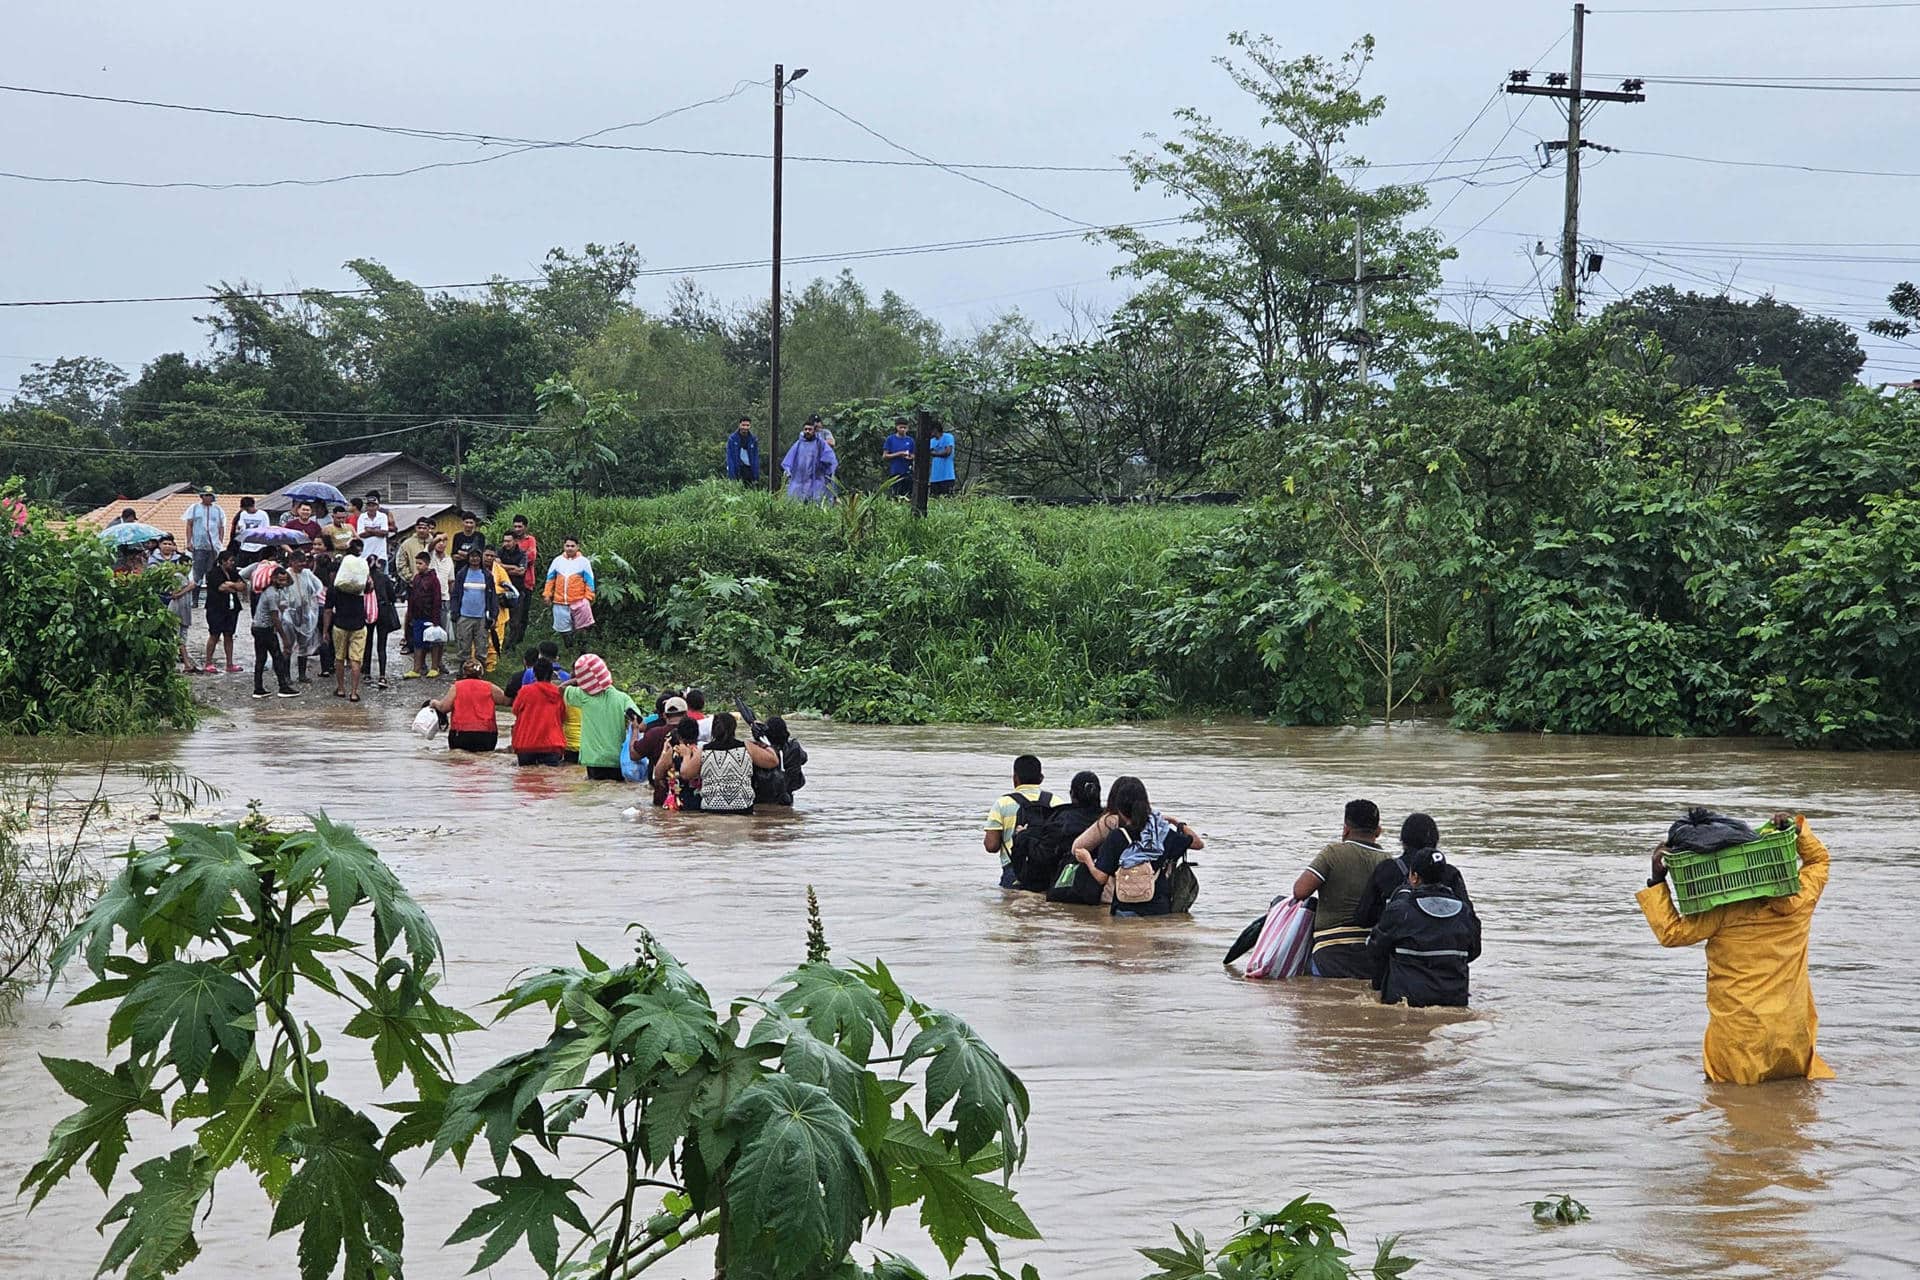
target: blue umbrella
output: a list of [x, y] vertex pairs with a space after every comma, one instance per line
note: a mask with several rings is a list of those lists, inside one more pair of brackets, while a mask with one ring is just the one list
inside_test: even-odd
[[346, 505], [346, 499], [341, 490], [332, 485], [316, 481], [305, 481], [284, 490], [284, 497], [294, 500], [322, 503], [329, 505]]
[[242, 535], [242, 545], [248, 547], [256, 547], [268, 545], [301, 545], [309, 542], [311, 537], [302, 531], [282, 526], [267, 526], [249, 531]]
[[151, 525], [142, 523], [122, 523], [106, 526], [100, 533], [101, 538], [116, 547], [124, 547], [131, 544], [139, 544], [158, 541], [167, 535], [160, 529]]

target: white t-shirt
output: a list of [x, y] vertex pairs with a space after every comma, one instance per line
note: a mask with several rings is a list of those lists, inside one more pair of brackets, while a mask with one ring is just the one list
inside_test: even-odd
[[368, 557], [380, 557], [384, 563], [388, 558], [388, 536], [393, 530], [392, 516], [384, 510], [374, 513], [363, 513], [357, 521], [357, 532], [364, 545], [363, 554]]
[[256, 509], [252, 511], [243, 510], [236, 516], [235, 525], [244, 543], [246, 533], [270, 526], [270, 519], [265, 512]]

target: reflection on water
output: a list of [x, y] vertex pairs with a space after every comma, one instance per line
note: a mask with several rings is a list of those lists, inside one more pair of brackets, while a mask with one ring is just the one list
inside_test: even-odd
[[[266, 704], [155, 750], [223, 784], [232, 815], [251, 797], [286, 816], [321, 805], [370, 837], [432, 914], [449, 948], [445, 997], [473, 1006], [529, 965], [567, 961], [576, 939], [606, 957], [624, 952], [626, 923], [643, 920], [722, 998], [759, 991], [803, 955], [805, 885], [817, 886], [836, 959], [883, 957], [909, 991], [964, 1015], [1024, 1075], [1034, 1099], [1031, 1157], [1018, 1185], [1046, 1241], [1008, 1251], [1052, 1279], [1141, 1275], [1136, 1246], [1164, 1243], [1175, 1220], [1222, 1238], [1242, 1208], [1274, 1207], [1307, 1190], [1340, 1207], [1358, 1245], [1396, 1231], [1436, 1276], [1907, 1276], [1920, 1272], [1920, 1222], [1906, 1208], [1920, 1191], [1920, 1105], [1903, 899], [1920, 820], [1916, 757], [1808, 755], [1766, 744], [1459, 736], [1435, 728], [1284, 730], [1232, 724], [1176, 736], [1157, 726], [1063, 732], [815, 727], [803, 734], [815, 760], [798, 810], [747, 820], [654, 812], [629, 788], [420, 746], [396, 709]], [[1745, 815], [1802, 807], [1834, 850], [1835, 874], [1813, 929], [1813, 978], [1835, 1082], [1729, 1089], [1702, 1082], [1703, 957], [1656, 947], [1633, 903], [1648, 847], [1675, 810], [1701, 800]], [[1362, 793], [1393, 815], [1430, 811], [1472, 885], [1486, 933], [1470, 1011], [1383, 1009], [1361, 983], [1246, 983], [1218, 963], [1235, 934], [1338, 828], [1341, 803]], [[999, 892], [977, 831], [1015, 753], [1036, 749], [1056, 783], [1080, 768], [1140, 774], [1161, 802], [1205, 831], [1201, 896], [1192, 919], [1126, 921]], [[106, 1010], [29, 1003], [20, 1026], [0, 1032], [0, 1183], [15, 1184], [66, 1103], [35, 1056], [96, 1057]], [[34, 1216], [0, 1198], [0, 1277], [88, 1275], [104, 1244], [91, 1229], [109, 1202], [84, 1180], [65, 1185]], [[458, 1169], [408, 1165], [409, 1276], [460, 1276], [472, 1253], [436, 1249], [475, 1200]], [[294, 1241], [261, 1239], [258, 1197], [231, 1185], [201, 1232], [204, 1276], [284, 1275]], [[468, 1073], [539, 1035], [537, 1017], [469, 1037], [460, 1059]], [[1590, 1205], [1593, 1223], [1550, 1231], [1531, 1225], [1527, 1202], [1563, 1190]], [[392, 750], [331, 778], [315, 768], [342, 739]], [[379, 1097], [371, 1065], [340, 1054], [334, 1079], [359, 1099]], [[386, 715], [386, 738], [359, 736]], [[898, 1223], [882, 1242], [909, 1244]]]

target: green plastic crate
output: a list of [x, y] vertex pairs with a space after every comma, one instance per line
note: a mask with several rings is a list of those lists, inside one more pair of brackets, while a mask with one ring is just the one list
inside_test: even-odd
[[1796, 829], [1775, 830], [1771, 825], [1762, 828], [1758, 840], [1708, 853], [1670, 851], [1665, 855], [1677, 908], [1682, 915], [1696, 915], [1730, 903], [1795, 895], [1800, 887]]

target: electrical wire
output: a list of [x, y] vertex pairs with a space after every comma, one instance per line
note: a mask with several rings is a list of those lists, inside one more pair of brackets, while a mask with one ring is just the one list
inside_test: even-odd
[[1010, 189], [954, 166], [949, 166], [894, 140], [809, 91], [795, 88], [795, 92], [887, 146], [923, 163], [930, 164], [957, 177], [1009, 197], [1036, 210], [1071, 224], [1090, 229], [1092, 224], [1066, 214]]
[[[523, 150], [548, 149], [577, 149], [771, 161], [771, 153], [707, 148], [673, 147], [591, 141], [597, 135], [630, 126], [615, 126], [574, 140], [532, 138], [513, 135], [453, 130], [440, 130], [337, 119], [214, 107], [0, 84], [0, 92], [5, 92], [208, 115], [358, 130], [427, 140], [514, 147]], [[1131, 172], [1124, 165], [1056, 165], [995, 162], [985, 163], [938, 162], [926, 158], [901, 160], [883, 158], [785, 154], [783, 159], [790, 162], [954, 170], [1064, 172]]]
[[1856, 10], [1909, 9], [1920, 8], [1920, 3], [1908, 2], [1882, 3], [1798, 4], [1751, 6], [1660, 8], [1590, 9], [1590, 13], [1610, 16], [1625, 15], [1659, 15], [1736, 13], [1811, 12], [1832, 12]]

